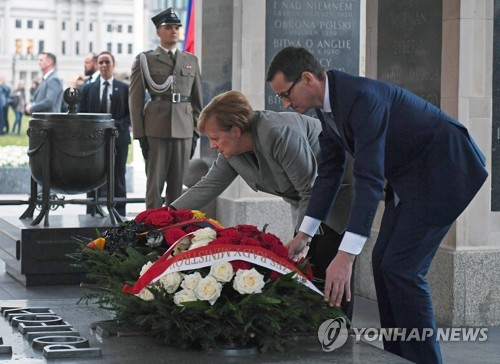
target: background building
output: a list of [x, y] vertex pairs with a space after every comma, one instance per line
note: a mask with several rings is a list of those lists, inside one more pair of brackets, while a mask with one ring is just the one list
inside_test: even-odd
[[42, 77], [37, 61], [38, 54], [43, 51], [54, 53], [57, 58], [57, 72], [67, 88], [78, 75], [83, 75], [83, 57], [90, 52], [112, 51], [116, 59], [116, 76], [124, 80], [128, 77], [133, 60], [136, 54], [144, 50], [156, 47], [157, 39], [154, 27], [150, 19], [156, 13], [170, 6], [175, 8], [180, 18], [184, 20], [187, 0], [158, 0], [154, 1], [132, 0], [42, 0], [35, 1], [22, 0], [2, 0], [0, 4], [0, 74], [4, 76], [8, 85], [15, 86], [22, 79], [28, 88], [32, 81]]

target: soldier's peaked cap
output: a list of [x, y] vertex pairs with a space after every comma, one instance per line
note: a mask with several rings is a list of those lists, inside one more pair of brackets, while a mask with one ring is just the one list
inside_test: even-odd
[[157, 28], [158, 28], [163, 25], [174, 24], [181, 26], [182, 26], [180, 19], [179, 19], [175, 13], [174, 8], [170, 7], [151, 18], [156, 27]]

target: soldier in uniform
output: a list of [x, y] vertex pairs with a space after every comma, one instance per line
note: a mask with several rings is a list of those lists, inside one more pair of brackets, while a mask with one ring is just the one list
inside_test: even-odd
[[172, 7], [152, 17], [152, 20], [157, 29], [157, 34], [160, 39], [160, 44], [156, 49], [140, 53], [136, 58], [132, 67], [129, 90], [129, 104], [134, 138], [139, 140], [145, 160], [147, 181], [146, 192], [146, 208], [157, 208], [163, 205], [162, 193], [166, 182], [166, 204], [170, 204], [182, 194], [183, 179], [194, 150], [198, 136], [196, 129], [197, 120], [202, 108], [202, 85], [198, 61], [194, 55], [176, 49], [181, 23]]

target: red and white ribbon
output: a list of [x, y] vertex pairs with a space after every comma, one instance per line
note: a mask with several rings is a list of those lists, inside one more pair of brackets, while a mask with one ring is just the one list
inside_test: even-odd
[[321, 295], [324, 294], [316, 288], [313, 283], [309, 280], [290, 262], [278, 256], [274, 253], [262, 247], [246, 245], [210, 245], [186, 251], [171, 257], [170, 253], [175, 244], [150, 267], [136, 282], [133, 287], [126, 285], [123, 288], [123, 292], [137, 295], [147, 286], [154, 283], [167, 274], [174, 272], [179, 272], [197, 269], [210, 266], [216, 263], [225, 261], [242, 260], [274, 271], [283, 274], [287, 274], [293, 271], [296, 272], [295, 278], [304, 285]]

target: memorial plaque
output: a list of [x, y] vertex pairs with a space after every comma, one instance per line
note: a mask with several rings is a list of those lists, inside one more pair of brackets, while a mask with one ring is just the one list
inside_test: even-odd
[[440, 107], [441, 75], [442, 25], [442, 0], [378, 0], [378, 21], [377, 78], [403, 87], [422, 97], [436, 106]]
[[[204, 105], [207, 105], [212, 99], [216, 95], [232, 89], [232, 71], [233, 29], [233, 0], [211, 0], [202, 2], [202, 67], [203, 99]], [[201, 157], [209, 159], [213, 159], [217, 156], [215, 151], [210, 150], [208, 138], [202, 136], [201, 141]]]
[[492, 159], [492, 174], [491, 207], [491, 211], [500, 211], [500, 0], [495, 0], [494, 5], [494, 26], [493, 49], [493, 71], [492, 104], [493, 108], [492, 115]]
[[[275, 54], [280, 50], [288, 46], [297, 46], [304, 47], [314, 55], [327, 70], [335, 68], [353, 74], [359, 74], [360, 23], [360, 0], [308, 0], [304, 1], [286, 0], [267, 0], [266, 5], [266, 52], [265, 59], [267, 68]], [[269, 110], [282, 111], [282, 105], [278, 97], [276, 97], [267, 82], [265, 93], [265, 108]]]

